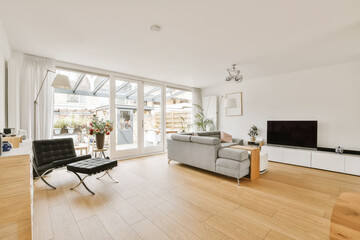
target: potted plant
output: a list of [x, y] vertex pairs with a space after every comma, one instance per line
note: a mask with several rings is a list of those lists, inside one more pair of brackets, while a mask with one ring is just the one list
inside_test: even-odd
[[54, 133], [57, 135], [61, 134], [61, 133], [62, 127], [63, 129], [66, 125], [66, 124], [64, 119], [59, 119], [54, 123], [53, 127], [54, 131]]
[[253, 141], [255, 141], [256, 138], [254, 137], [258, 136], [258, 129], [254, 124], [250, 129], [248, 135], [250, 136], [250, 140]]
[[214, 128], [214, 124], [212, 120], [207, 118], [202, 107], [201, 106], [197, 104], [193, 104], [197, 109], [198, 113], [196, 114], [194, 118], [194, 122], [193, 125], [196, 126], [197, 130], [205, 131], [209, 129], [209, 130], [213, 130]]
[[94, 113], [92, 121], [89, 124], [89, 134], [91, 135], [95, 135], [96, 139], [96, 143], [97, 149], [103, 149], [104, 145], [105, 137], [105, 135], [110, 135], [110, 133], [113, 129], [113, 124], [111, 121], [107, 120], [104, 121], [103, 118], [101, 121]]
[[73, 134], [76, 127], [76, 121], [74, 120], [70, 120], [72, 121], [68, 121], [67, 125], [67, 129], [69, 134]]

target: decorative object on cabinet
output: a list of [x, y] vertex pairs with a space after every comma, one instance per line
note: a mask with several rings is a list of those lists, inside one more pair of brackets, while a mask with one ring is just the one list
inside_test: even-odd
[[338, 146], [335, 150], [336, 153], [338, 154], [342, 154], [344, 152], [344, 148], [340, 146]]
[[258, 137], [258, 129], [254, 124], [250, 129], [248, 135], [250, 136], [250, 140], [254, 142], [256, 138], [257, 135]]
[[3, 137], [3, 139], [1, 140], [10, 142], [13, 148], [19, 148], [20, 146], [21, 141], [22, 143], [22, 137], [20, 136], [15, 136], [11, 137]]
[[2, 144], [2, 151], [5, 152], [10, 151], [12, 148], [12, 144], [8, 141], [3, 141]]

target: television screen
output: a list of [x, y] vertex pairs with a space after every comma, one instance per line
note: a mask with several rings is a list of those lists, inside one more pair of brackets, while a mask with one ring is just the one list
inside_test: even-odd
[[267, 143], [270, 144], [292, 146], [310, 148], [317, 148], [317, 121], [267, 121]]

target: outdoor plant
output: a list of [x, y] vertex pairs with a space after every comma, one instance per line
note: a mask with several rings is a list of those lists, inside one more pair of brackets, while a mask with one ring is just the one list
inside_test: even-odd
[[185, 118], [181, 116], [180, 117], [180, 121], [181, 127], [180, 128], [182, 132], [185, 132], [186, 128], [187, 128]]
[[61, 128], [59, 129], [63, 128], [66, 128], [68, 124], [66, 120], [64, 119], [60, 119], [58, 120], [54, 123], [53, 128]]
[[104, 134], [109, 135], [110, 133], [113, 129], [113, 124], [111, 121], [107, 120], [99, 119], [94, 113], [92, 121], [89, 124], [89, 134], [91, 135]]
[[77, 128], [77, 124], [76, 120], [72, 119], [73, 120], [69, 121], [68, 127], [73, 128]]
[[258, 136], [258, 129], [254, 124], [250, 129], [248, 134], [251, 138], [255, 138], [255, 136]]
[[213, 130], [214, 128], [214, 122], [210, 119], [208, 119], [204, 113], [204, 112], [203, 108], [200, 105], [196, 104], [192, 104], [197, 108], [197, 113], [194, 118], [194, 122], [193, 125], [199, 130], [206, 131], [208, 128], [208, 126], [210, 130]]

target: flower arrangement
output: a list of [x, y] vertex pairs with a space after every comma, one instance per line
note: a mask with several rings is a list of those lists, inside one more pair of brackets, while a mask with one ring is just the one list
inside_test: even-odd
[[92, 121], [89, 124], [89, 134], [92, 135], [103, 134], [110, 135], [110, 133], [113, 129], [113, 124], [111, 121], [107, 120], [104, 121], [103, 118], [101, 121], [94, 113]]

